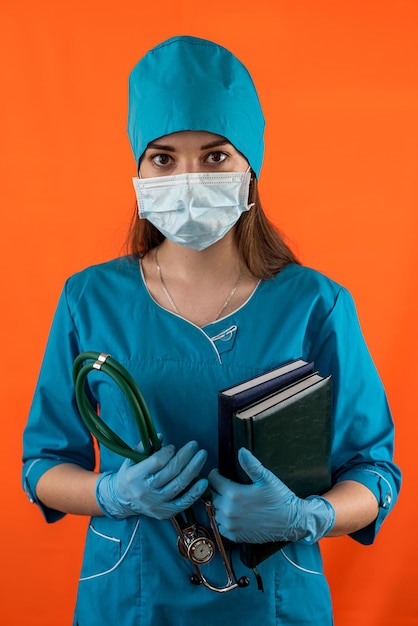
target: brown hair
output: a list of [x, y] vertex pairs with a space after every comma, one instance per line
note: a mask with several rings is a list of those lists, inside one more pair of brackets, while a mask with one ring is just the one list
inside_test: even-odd
[[[236, 240], [241, 257], [253, 275], [260, 279], [269, 279], [276, 275], [289, 263], [300, 263], [284, 240], [283, 236], [267, 218], [261, 206], [256, 179], [252, 177], [249, 196], [249, 203], [255, 203], [252, 208], [241, 215], [235, 228]], [[164, 241], [165, 237], [152, 223], [145, 219], [138, 219], [137, 203], [132, 216], [126, 243], [129, 254], [137, 258], [141, 258], [150, 250]]]

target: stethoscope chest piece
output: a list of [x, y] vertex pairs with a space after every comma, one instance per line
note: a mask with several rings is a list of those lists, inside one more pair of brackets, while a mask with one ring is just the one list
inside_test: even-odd
[[[202, 497], [210, 523], [212, 534], [205, 528], [196, 523], [190, 522], [184, 525], [180, 525], [177, 517], [170, 519], [178, 535], [177, 546], [180, 554], [191, 562], [195, 570], [195, 574], [190, 577], [190, 581], [195, 585], [204, 585], [206, 588], [219, 593], [224, 593], [240, 587], [247, 587], [250, 581], [248, 577], [244, 576], [237, 580], [227, 556], [223, 542], [215, 521], [214, 510], [211, 500], [207, 498]], [[206, 579], [201, 570], [201, 567], [210, 562], [216, 553], [216, 546], [219, 551], [226, 570], [227, 580], [225, 586], [216, 586], [212, 584]]]
[[205, 564], [211, 561], [215, 554], [215, 544], [204, 527], [193, 525], [182, 530], [182, 536], [178, 538], [177, 544], [179, 552], [183, 557], [188, 559], [197, 565]]

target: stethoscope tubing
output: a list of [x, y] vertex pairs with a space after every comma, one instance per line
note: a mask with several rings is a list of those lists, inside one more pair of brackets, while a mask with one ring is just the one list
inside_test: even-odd
[[[133, 378], [124, 367], [108, 354], [90, 351], [86, 351], [77, 356], [74, 362], [72, 372], [77, 406], [81, 416], [87, 427], [96, 439], [115, 453], [137, 462], [142, 461], [161, 448], [161, 443], [156, 431], [147, 406], [138, 386]], [[120, 389], [128, 401], [137, 424], [143, 448], [142, 452], [131, 447], [112, 430], [101, 418], [88, 399], [85, 389], [85, 385], [88, 374], [93, 370], [98, 370], [109, 376]]]
[[[137, 463], [142, 461], [161, 448], [161, 442], [142, 394], [135, 380], [123, 366], [108, 354], [90, 351], [86, 351], [79, 354], [74, 360], [72, 372], [76, 401], [81, 416], [90, 433], [102, 444], [115, 453], [123, 457], [128, 458]], [[96, 370], [101, 371], [112, 379], [120, 389], [130, 404], [139, 432], [143, 452], [131, 447], [112, 430], [101, 418], [87, 397], [86, 388], [86, 380], [89, 373]], [[177, 524], [183, 528], [196, 523], [191, 507], [184, 512], [185, 520], [181, 514], [176, 515]], [[210, 491], [208, 488], [202, 497], [208, 499], [210, 498]]]

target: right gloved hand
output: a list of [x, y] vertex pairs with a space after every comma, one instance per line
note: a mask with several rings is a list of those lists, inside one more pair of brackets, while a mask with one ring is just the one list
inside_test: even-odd
[[158, 519], [167, 519], [175, 516], [189, 507], [202, 496], [208, 485], [207, 479], [203, 478], [198, 479], [194, 484], [190, 485], [198, 476], [207, 458], [206, 450], [198, 449], [197, 441], [191, 441], [183, 446], [176, 454], [174, 445], [168, 445], [162, 448], [143, 461], [136, 463], [127, 458], [117, 472], [107, 472], [101, 475], [96, 484], [96, 499], [101, 509], [106, 516], [116, 519], [122, 519], [130, 516], [145, 515]]

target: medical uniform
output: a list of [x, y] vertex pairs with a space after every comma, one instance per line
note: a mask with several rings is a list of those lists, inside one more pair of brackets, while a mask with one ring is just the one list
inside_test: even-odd
[[[217, 391], [299, 357], [313, 362], [322, 375], [332, 374], [334, 403], [332, 459], [333, 482], [351, 479], [370, 487], [379, 502], [379, 515], [375, 522], [352, 536], [364, 545], [372, 542], [382, 522], [395, 503], [400, 484], [400, 472], [392, 462], [393, 426], [385, 394], [361, 333], [352, 299], [345, 289], [312, 269], [290, 264], [273, 279], [260, 282], [249, 299], [233, 313], [201, 329], [158, 305], [148, 292], [138, 261], [129, 256], [81, 271], [67, 281], [57, 309], [24, 438], [24, 485], [30, 498], [36, 502], [35, 486], [42, 473], [59, 463], [72, 462], [91, 470], [96, 466], [92, 441], [76, 409], [71, 373], [73, 360], [80, 352], [90, 350], [109, 353], [132, 373], [143, 394], [158, 431], [163, 434], [165, 444], [174, 443], [177, 447], [194, 438], [210, 453], [203, 474], [217, 466]], [[207, 626], [255, 624], [329, 626], [332, 622], [331, 602], [318, 545], [290, 544], [259, 566], [265, 592], [258, 591], [253, 573], [240, 562], [238, 552], [232, 556], [236, 577], [248, 575], [251, 586], [220, 594], [190, 583], [193, 566], [177, 552], [175, 531], [169, 520], [160, 521], [140, 516], [119, 521], [97, 516], [89, 521], [74, 622], [80, 626]], [[125, 398], [111, 380], [101, 372], [92, 372], [88, 378], [90, 400], [98, 403], [102, 419], [132, 446], [140, 439]], [[219, 587], [226, 583], [225, 571], [218, 554], [204, 569], [206, 578]], [[100, 470], [117, 470], [123, 460], [106, 448], [101, 449]], [[63, 515], [38, 503], [49, 523]], [[199, 519], [207, 526], [207, 519], [197, 506]]]

